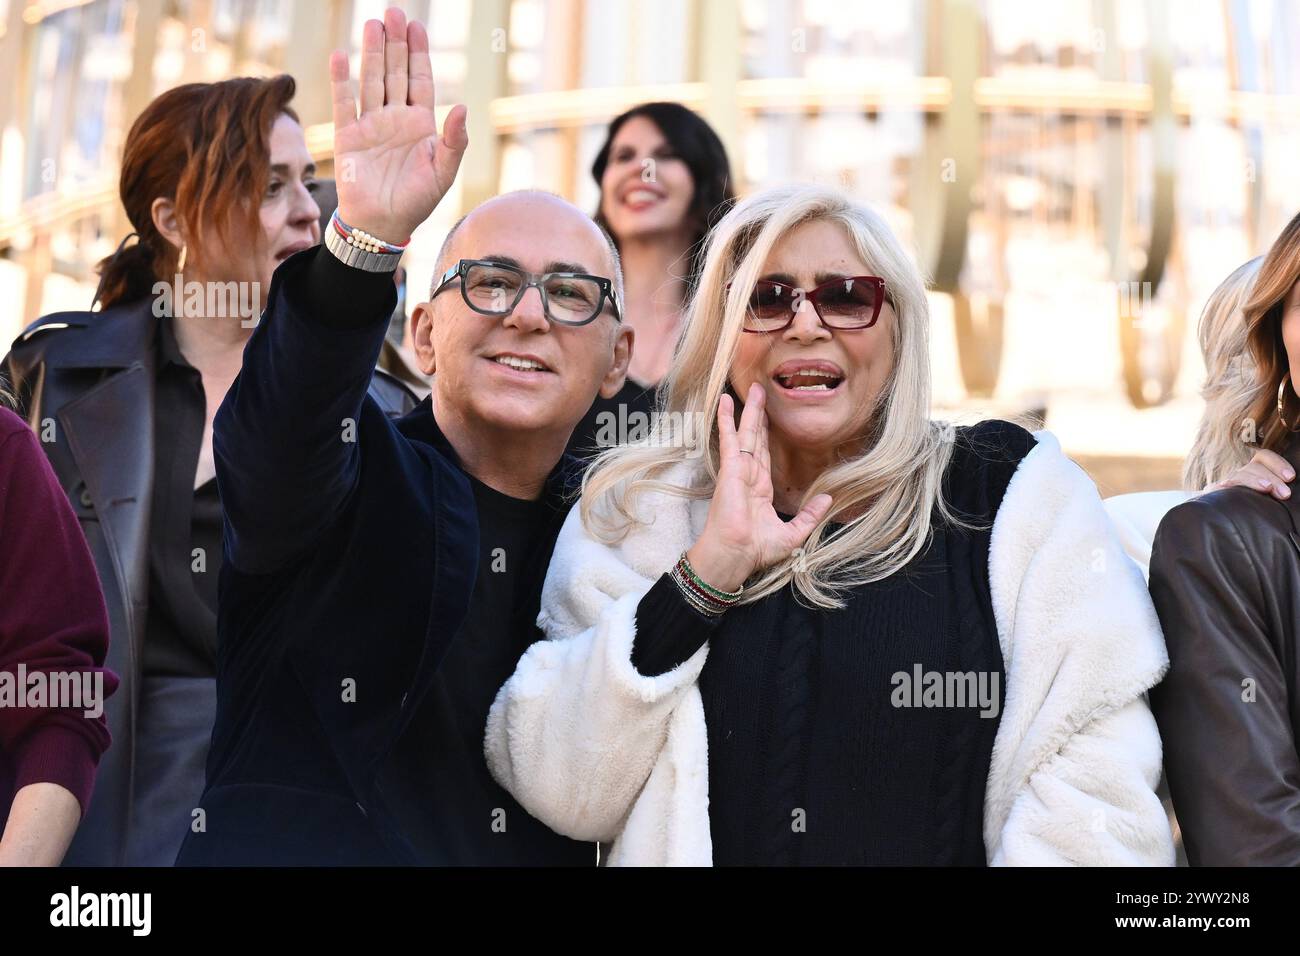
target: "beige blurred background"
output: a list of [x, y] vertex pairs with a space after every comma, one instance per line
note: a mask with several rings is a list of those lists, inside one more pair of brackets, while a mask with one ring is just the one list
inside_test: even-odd
[[[729, 150], [738, 193], [791, 179], [833, 182], [881, 209], [909, 241], [932, 282], [935, 414], [969, 420], [991, 414], [1039, 414], [1107, 494], [1176, 486], [1201, 408], [1196, 321], [1208, 292], [1239, 263], [1263, 250], [1300, 205], [1300, 5], [1284, 0], [409, 0], [395, 4], [429, 24], [440, 104], [468, 103], [472, 145], [455, 192], [415, 237], [407, 263], [413, 304], [427, 285], [441, 235], [460, 213], [491, 193], [524, 186], [548, 187], [593, 210], [597, 191], [587, 172], [609, 119], [637, 101], [672, 98], [699, 110], [718, 130]], [[335, 46], [357, 54], [362, 22], [389, 5], [382, 0], [0, 0], [0, 175], [0, 339], [7, 342], [40, 313], [88, 306], [95, 283], [93, 267], [129, 230], [116, 199], [117, 164], [129, 122], [154, 95], [176, 84], [247, 74], [293, 73], [310, 148], [328, 176], [331, 139], [326, 61]]]

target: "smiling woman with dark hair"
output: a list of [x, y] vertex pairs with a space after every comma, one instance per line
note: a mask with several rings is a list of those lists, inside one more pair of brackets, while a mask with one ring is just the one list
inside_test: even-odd
[[633, 107], [610, 122], [606, 140], [592, 164], [592, 176], [601, 188], [601, 202], [594, 219], [616, 239], [626, 268], [630, 254], [635, 261], [640, 254], [655, 251], [649, 239], [669, 235], [686, 241], [685, 252], [669, 261], [691, 289], [696, 282], [703, 262], [704, 237], [735, 200], [727, 154], [714, 129], [696, 113], [676, 102], [650, 102]]
[[598, 399], [574, 433], [569, 449], [579, 455], [635, 437], [624, 430], [611, 431], [608, 425], [629, 422], [629, 414], [650, 412], [654, 389], [664, 376], [679, 338], [686, 301], [697, 283], [707, 232], [734, 202], [728, 158], [720, 138], [703, 118], [679, 103], [653, 102], [638, 105], [611, 120], [605, 141], [592, 164], [592, 174], [602, 193], [594, 219], [610, 234], [621, 256], [626, 294], [623, 313], [636, 338], [627, 383], [614, 399]]

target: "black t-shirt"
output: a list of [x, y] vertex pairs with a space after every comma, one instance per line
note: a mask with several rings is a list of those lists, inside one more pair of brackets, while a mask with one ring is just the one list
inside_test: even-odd
[[650, 415], [654, 407], [655, 386], [644, 386], [629, 379], [613, 398], [607, 399], [598, 396], [584, 417], [575, 428], [566, 449], [567, 453], [581, 459], [588, 459], [607, 448], [638, 440], [649, 434]]
[[528, 646], [545, 636], [535, 625], [541, 588], [565, 504], [549, 491], [539, 501], [516, 500], [468, 476], [475, 495], [479, 526], [479, 560], [474, 591], [465, 622], [443, 660], [434, 681], [395, 748], [380, 784], [386, 794], [402, 790], [402, 799], [390, 801], [393, 808], [426, 806], [433, 812], [403, 814], [402, 829], [421, 862], [434, 865], [596, 865], [596, 845], [563, 838], [532, 817], [490, 775], [484, 755], [485, 724], [492, 703]]

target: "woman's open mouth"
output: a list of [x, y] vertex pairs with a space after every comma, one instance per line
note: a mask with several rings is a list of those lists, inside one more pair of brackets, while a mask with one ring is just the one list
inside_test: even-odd
[[785, 391], [809, 395], [833, 393], [845, 379], [846, 375], [840, 367], [832, 362], [821, 360], [793, 360], [780, 364], [772, 374], [773, 380]]
[[795, 391], [832, 391], [843, 381], [843, 377], [822, 371], [805, 371], [789, 375], [775, 377], [779, 385], [786, 390]]

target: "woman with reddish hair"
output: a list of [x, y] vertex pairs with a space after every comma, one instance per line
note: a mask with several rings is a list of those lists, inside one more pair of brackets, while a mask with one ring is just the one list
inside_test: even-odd
[[[222, 562], [222, 508], [215, 482], [212, 418], [241, 366], [243, 352], [278, 264], [320, 242], [314, 165], [291, 102], [295, 80], [282, 76], [185, 85], [157, 96], [136, 120], [127, 137], [121, 168], [120, 197], [134, 232], [100, 265], [99, 310], [43, 316], [21, 334], [4, 362], [22, 413], [34, 430], [84, 530], [105, 592], [112, 635], [108, 661], [123, 683], [106, 711], [115, 745], [104, 758], [95, 793], [66, 861], [94, 865], [171, 865], [188, 827], [203, 827], [197, 807], [215, 708], [217, 582]], [[376, 380], [371, 391], [392, 415], [415, 403], [400, 384]]]
[[[1190, 865], [1300, 865], [1300, 547], [1300, 495], [1260, 495], [1241, 488], [1229, 488], [1195, 498], [1169, 511], [1158, 528], [1151, 554], [1150, 587], [1169, 650], [1170, 672], [1150, 696], [1165, 746], [1165, 768]], [[1247, 353], [1245, 386], [1238, 400], [1220, 410], [1225, 419], [1212, 424], [1246, 446], [1281, 455], [1292, 476], [1300, 466], [1300, 404], [1294, 383], [1300, 376], [1300, 214], [1287, 225], [1263, 259], [1242, 307]]]

